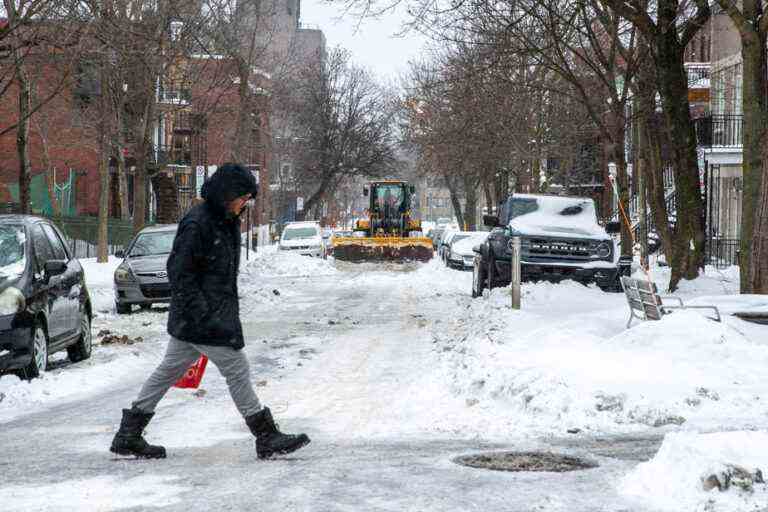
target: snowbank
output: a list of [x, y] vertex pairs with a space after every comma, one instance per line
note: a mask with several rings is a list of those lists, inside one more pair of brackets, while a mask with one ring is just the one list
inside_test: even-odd
[[107, 263], [98, 263], [95, 258], [79, 259], [84, 270], [86, 282], [93, 305], [94, 311], [110, 311], [114, 310], [114, 272], [123, 259], [110, 256]]
[[663, 510], [675, 511], [708, 511], [762, 510], [768, 507], [768, 491], [764, 484], [755, 484], [752, 494], [736, 487], [721, 492], [716, 489], [704, 491], [703, 480], [710, 475], [727, 471], [729, 466], [735, 465], [751, 471], [768, 469], [768, 432], [746, 431], [736, 431], [704, 434], [692, 433], [675, 433], [667, 434], [656, 456], [648, 462], [640, 464], [619, 482], [619, 491], [644, 503]]
[[[472, 403], [474, 416], [500, 435], [512, 428], [532, 434], [562, 433], [570, 427], [595, 432], [624, 432], [666, 427], [719, 429], [744, 424], [761, 424], [768, 413], [768, 395], [763, 376], [768, 363], [767, 329], [727, 316], [719, 324], [694, 311], [678, 311], [657, 322], [636, 322], [629, 331], [625, 327], [628, 311], [623, 294], [610, 294], [569, 281], [556, 285], [548, 283], [523, 283], [522, 311], [510, 311], [508, 291], [498, 288], [486, 299], [455, 298], [456, 306], [442, 308], [443, 316], [430, 322], [431, 335], [444, 377], [454, 393]], [[691, 301], [696, 294], [729, 290], [732, 283], [717, 272], [681, 286], [681, 296]], [[470, 276], [455, 274], [449, 281], [436, 275], [430, 279], [444, 293], [461, 286], [467, 294]], [[425, 268], [415, 274], [440, 273], [443, 269]], [[660, 286], [666, 286], [664, 271], [655, 274]]]
[[261, 249], [250, 261], [246, 262], [244, 258], [241, 273], [247, 275], [258, 275], [262, 277], [308, 277], [322, 275], [331, 275], [337, 272], [330, 259], [315, 258], [284, 251], [278, 252], [275, 245]]

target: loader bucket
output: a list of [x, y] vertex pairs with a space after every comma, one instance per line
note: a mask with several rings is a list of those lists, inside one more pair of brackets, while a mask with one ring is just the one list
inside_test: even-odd
[[336, 260], [354, 262], [394, 262], [429, 261], [433, 255], [433, 248], [431, 239], [424, 237], [414, 237], [410, 238], [400, 237], [368, 237], [364, 238], [347, 237], [334, 240], [333, 247], [333, 255]]

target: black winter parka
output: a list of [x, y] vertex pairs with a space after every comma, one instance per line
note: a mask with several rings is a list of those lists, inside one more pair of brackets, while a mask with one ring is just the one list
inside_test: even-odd
[[241, 166], [233, 164], [224, 164], [204, 183], [201, 193], [204, 203], [192, 207], [179, 224], [172, 251], [168, 259], [167, 268], [171, 289], [171, 298], [168, 321], [168, 333], [179, 340], [206, 345], [227, 346], [240, 349], [245, 345], [240, 320], [237, 281], [240, 256], [240, 219], [226, 212], [226, 204], [233, 199], [247, 194], [256, 195], [258, 187], [252, 174]]

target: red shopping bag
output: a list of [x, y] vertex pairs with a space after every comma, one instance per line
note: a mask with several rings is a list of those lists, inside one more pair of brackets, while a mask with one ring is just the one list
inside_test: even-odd
[[175, 387], [182, 388], [198, 388], [201, 382], [208, 360], [208, 359], [205, 355], [201, 355], [199, 359], [194, 364], [188, 368], [183, 377], [178, 380], [174, 385]]

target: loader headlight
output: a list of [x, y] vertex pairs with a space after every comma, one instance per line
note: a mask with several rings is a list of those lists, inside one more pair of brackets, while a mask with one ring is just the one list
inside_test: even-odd
[[11, 286], [0, 292], [0, 315], [12, 315], [22, 311], [26, 308], [26, 302], [23, 293], [17, 288]]

